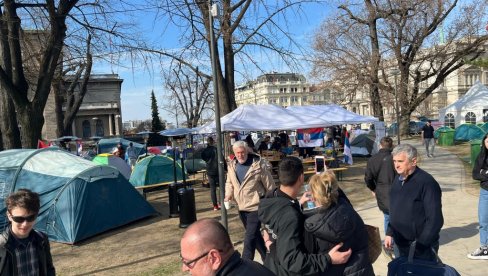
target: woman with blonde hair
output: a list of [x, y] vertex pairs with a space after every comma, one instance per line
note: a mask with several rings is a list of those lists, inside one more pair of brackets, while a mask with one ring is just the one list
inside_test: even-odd
[[340, 265], [332, 265], [325, 275], [374, 275], [373, 267], [369, 261], [368, 250], [368, 235], [362, 219], [353, 208], [349, 201], [338, 185], [337, 180], [333, 172], [327, 171], [319, 175], [314, 175], [310, 178], [309, 185], [311, 189], [312, 199], [318, 208], [315, 214], [309, 217], [305, 222], [305, 229], [314, 236], [314, 253], [327, 253], [336, 244], [343, 242], [342, 252], [352, 248], [352, 254], [347, 263]]

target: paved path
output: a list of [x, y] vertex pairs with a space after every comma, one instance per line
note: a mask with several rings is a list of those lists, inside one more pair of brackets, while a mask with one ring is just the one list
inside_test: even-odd
[[[471, 260], [466, 257], [467, 254], [479, 246], [479, 241], [477, 209], [479, 189], [473, 189], [472, 180], [466, 178], [463, 163], [456, 156], [436, 146], [435, 153], [435, 158], [427, 158], [425, 154], [425, 148], [421, 146], [419, 140], [410, 140], [405, 143], [410, 143], [418, 148], [420, 159], [419, 167], [430, 173], [440, 184], [443, 192], [442, 197], [442, 206], [444, 218], [444, 225], [440, 234], [440, 244], [439, 255], [443, 262], [456, 268], [461, 275], [468, 276], [488, 275], [488, 261], [478, 260]], [[365, 223], [379, 226], [383, 238], [383, 216], [377, 207], [375, 201], [371, 200], [359, 206], [355, 206]], [[373, 265], [376, 275], [387, 275], [387, 258], [381, 254], [378, 259]]]

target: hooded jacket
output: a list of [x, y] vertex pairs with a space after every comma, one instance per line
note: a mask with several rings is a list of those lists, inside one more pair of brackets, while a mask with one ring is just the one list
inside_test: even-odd
[[488, 160], [487, 156], [488, 154], [488, 150], [485, 146], [484, 142], [485, 140], [488, 136], [488, 134], [486, 134], [481, 141], [481, 145], [480, 152], [473, 167], [472, 175], [473, 179], [480, 181], [480, 185], [482, 189], [488, 190]]
[[[51, 276], [56, 274], [52, 259], [48, 237], [44, 234], [35, 230], [32, 230], [30, 235], [33, 235], [33, 243], [35, 247], [37, 252], [37, 256], [39, 264], [39, 276]], [[0, 275], [4, 275], [13, 276], [17, 275], [17, 269], [16, 258], [13, 251], [14, 250], [10, 245], [10, 240], [12, 239], [10, 231], [10, 226], [0, 235], [0, 250], [5, 250], [5, 258], [3, 267], [0, 267]]]
[[304, 217], [301, 211], [298, 201], [292, 199], [277, 189], [267, 194], [261, 201], [259, 205], [258, 214], [260, 220], [265, 226], [270, 236], [273, 240], [269, 253], [264, 261], [264, 265], [277, 275], [314, 275], [329, 268], [331, 262], [328, 254], [308, 254], [305, 244], [307, 242], [304, 230]]
[[389, 195], [392, 184], [396, 175], [393, 163], [393, 159], [391, 154], [392, 150], [390, 149], [380, 149], [378, 153], [374, 155], [368, 160], [364, 179], [367, 186], [371, 191], [375, 192], [376, 197], [378, 206], [381, 211], [389, 215]]
[[270, 172], [270, 166], [268, 162], [263, 159], [258, 155], [249, 152], [248, 158], [252, 158], [253, 162], [250, 167], [243, 180], [240, 184], [236, 174], [236, 169], [237, 159], [235, 158], [229, 161], [227, 178], [225, 188], [226, 197], [231, 195], [237, 203], [239, 211], [249, 211], [247, 212], [257, 211], [260, 198], [264, 197], [267, 192], [273, 190], [275, 187], [275, 183]]
[[338, 203], [333, 205], [328, 208], [320, 208], [317, 213], [306, 219], [305, 226], [305, 230], [311, 233], [315, 238], [318, 253], [326, 253], [340, 242], [344, 243], [343, 247], [345, 250], [351, 248], [352, 252], [351, 256], [346, 264], [331, 266], [323, 275], [374, 275], [373, 268], [369, 261], [368, 252], [368, 235], [362, 219], [348, 202], [344, 198], [339, 197]]

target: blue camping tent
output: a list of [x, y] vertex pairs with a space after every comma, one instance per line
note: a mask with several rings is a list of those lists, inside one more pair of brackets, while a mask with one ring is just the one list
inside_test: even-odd
[[461, 124], [460, 126], [456, 127], [455, 131], [454, 140], [457, 141], [468, 141], [478, 139], [482, 139], [486, 132], [482, 129], [476, 125], [472, 124]]
[[54, 147], [37, 150], [9, 150], [0, 152], [0, 231], [8, 225], [4, 203], [7, 194], [22, 188], [30, 189], [40, 195], [41, 207], [35, 228], [46, 233], [51, 240], [66, 243], [72, 244], [100, 233], [155, 214], [157, 213], [153, 208], [115, 168], [109, 166], [99, 165]]

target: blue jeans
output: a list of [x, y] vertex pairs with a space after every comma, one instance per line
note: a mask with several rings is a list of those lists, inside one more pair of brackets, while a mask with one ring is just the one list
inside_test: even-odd
[[384, 213], [384, 231], [385, 235], [386, 235], [388, 227], [389, 221], [389, 214]]
[[478, 208], [479, 223], [480, 241], [480, 245], [483, 246], [488, 246], [488, 190], [481, 188], [480, 191], [479, 203]]

